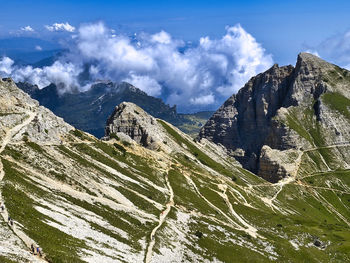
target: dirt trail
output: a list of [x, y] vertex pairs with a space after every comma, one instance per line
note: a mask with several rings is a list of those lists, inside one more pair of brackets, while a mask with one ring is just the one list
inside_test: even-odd
[[347, 194], [350, 195], [350, 192], [347, 192], [339, 189], [335, 189], [330, 187], [326, 187], [318, 186], [309, 185], [300, 181], [299, 181], [295, 183], [295, 185], [302, 186], [306, 188], [318, 189], [325, 190], [329, 190], [334, 192], [338, 192], [343, 194]]
[[[226, 205], [227, 205], [232, 216], [238, 220], [245, 228], [244, 231], [250, 235], [251, 236], [255, 238], [258, 236], [257, 232], [258, 230], [254, 227], [245, 221], [240, 215], [236, 213], [231, 204], [226, 193], [227, 189], [227, 185], [221, 184], [220, 183], [219, 187], [223, 192], [218, 194], [225, 200]], [[261, 237], [260, 235], [259, 237]]]
[[318, 147], [316, 147], [304, 150], [304, 152], [314, 151], [320, 149], [326, 149], [340, 147], [346, 147], [350, 146], [350, 142], [344, 142], [337, 144], [329, 145]]
[[[28, 112], [24, 112], [29, 115], [29, 117], [25, 119], [22, 123], [10, 129], [6, 132], [6, 134], [1, 143], [0, 151], [0, 155], [3, 152], [7, 145], [16, 134], [23, 128], [28, 125], [32, 122], [36, 115], [34, 112], [26, 111]], [[34, 242], [36, 241], [33, 240], [17, 227], [17, 223], [13, 220], [13, 226], [9, 225], [10, 229], [11, 228], [15, 235], [19, 237], [29, 249], [33, 243], [35, 247], [39, 246]], [[9, 215], [5, 205], [4, 206], [4, 201], [2, 197], [2, 193], [0, 191], [0, 201], [4, 208], [4, 209], [5, 210], [1, 211], [1, 215], [3, 218], [4, 222], [8, 222]], [[0, 163], [0, 183], [5, 175], [5, 174], [1, 160]], [[47, 261], [43, 259], [38, 257], [34, 257], [37, 262], [39, 260], [45, 262]]]
[[272, 186], [277, 187], [279, 187], [279, 189], [271, 198], [261, 197], [261, 200], [266, 204], [271, 207], [272, 210], [277, 210], [283, 213], [282, 209], [275, 205], [274, 202], [277, 197], [278, 197], [279, 193], [283, 190], [284, 186], [293, 182], [296, 180], [301, 162], [302, 157], [304, 153], [304, 152], [305, 151], [301, 152], [295, 162], [296, 162], [296, 167], [293, 173], [289, 176], [284, 178], [277, 183], [272, 185]]
[[152, 231], [150, 235], [150, 242], [148, 246], [145, 258], [145, 263], [147, 263], [151, 262], [154, 244], [155, 244], [155, 237], [157, 230], [161, 227], [165, 220], [172, 207], [174, 206], [174, 193], [172, 188], [168, 179], [168, 174], [166, 174], [165, 177], [167, 187], [170, 193], [170, 196], [169, 201], [166, 205], [166, 209], [160, 213], [162, 214], [159, 215], [159, 220], [158, 224]]
[[230, 224], [231, 227], [238, 230], [244, 231], [245, 229], [243, 228], [238, 224], [234, 221], [225, 213], [219, 208], [213, 204], [206, 198], [202, 195], [196, 185], [193, 181], [189, 176], [184, 175], [187, 180], [193, 187], [198, 195], [211, 207], [227, 219]]

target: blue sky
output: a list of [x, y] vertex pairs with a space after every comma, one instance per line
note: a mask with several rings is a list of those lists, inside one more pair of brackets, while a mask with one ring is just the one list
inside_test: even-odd
[[10, 31], [14, 31], [21, 27], [29, 25], [38, 31], [42, 30], [44, 25], [60, 22], [68, 22], [75, 26], [84, 23], [102, 20], [110, 27], [120, 29], [130, 33], [141, 30], [152, 33], [162, 29], [170, 33], [175, 37], [187, 40], [197, 40], [202, 36], [218, 37], [224, 33], [225, 26], [239, 23], [263, 45], [269, 53], [273, 54], [275, 61], [281, 64], [294, 63], [297, 53], [307, 46], [315, 46], [327, 38], [345, 31], [350, 28], [350, 1], [315, 1], [311, 0], [305, 1], [296, 0], [292, 1], [225, 1], [221, 0], [211, 1], [186, 1], [182, 0], [172, 1], [118, 1], [106, 0], [102, 1], [82, 0], [69, 1], [61, 0], [31, 0], [13, 0], [9, 1], [1, 1], [0, 33], [3, 37]]
[[[264, 71], [276, 63], [280, 65], [295, 64], [298, 52], [308, 51], [338, 65], [350, 69], [350, 1], [335, 1], [313, 0], [275, 1], [271, 0], [263, 1], [193, 1], [189, 0], [165, 1], [96, 1], [89, 0], [61, 1], [56, 0], [46, 1], [13, 0], [1, 2], [0, 31], [0, 76], [11, 76], [16, 81], [27, 81], [42, 88], [52, 83], [57, 84], [63, 93], [78, 88], [86, 91], [96, 80], [127, 81], [151, 95], [159, 97], [171, 105], [176, 104], [181, 112], [215, 109], [240, 88], [253, 76]], [[58, 47], [66, 50], [55, 57], [53, 64], [42, 66], [27, 64], [52, 56]], [[15, 38], [19, 37], [38, 38], [34, 39]], [[25, 51], [18, 49], [28, 47]]]

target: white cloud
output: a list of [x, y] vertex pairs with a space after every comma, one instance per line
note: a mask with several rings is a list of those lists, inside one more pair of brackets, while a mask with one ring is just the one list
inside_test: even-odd
[[29, 26], [21, 27], [21, 31], [30, 32], [34, 32], [34, 30], [31, 26], [27, 25]]
[[[12, 67], [11, 74], [18, 80], [24, 79], [42, 87], [47, 83], [52, 82], [60, 85], [64, 91], [76, 87], [85, 88], [87, 84], [99, 79], [109, 79], [117, 82], [127, 81], [151, 95], [165, 97], [167, 103], [177, 104], [180, 110], [196, 110], [208, 108], [216, 108], [229, 96], [236, 92], [253, 76], [269, 68], [273, 63], [271, 55], [267, 54], [260, 44], [238, 24], [232, 27], [227, 27], [225, 35], [219, 39], [212, 39], [208, 37], [201, 37], [198, 44], [186, 47], [184, 41], [173, 39], [170, 34], [163, 31], [155, 34], [142, 33], [131, 38], [121, 35], [117, 35], [102, 23], [82, 25], [68, 46], [70, 51], [64, 56], [60, 57], [54, 65], [40, 69]], [[79, 76], [88, 67], [89, 79], [81, 83]], [[30, 70], [34, 71], [32, 75], [26, 72]]]
[[164, 31], [160, 31], [162, 32], [157, 33], [153, 35], [152, 35], [151, 39], [153, 42], [157, 42], [163, 44], [170, 44], [171, 42], [171, 36], [167, 33]]
[[38, 45], [36, 47], [35, 45], [35, 50], [40, 51], [42, 51], [42, 47]]
[[80, 87], [78, 80], [78, 76], [82, 71], [82, 67], [71, 63], [66, 63], [57, 61], [51, 66], [40, 68], [34, 68], [31, 66], [18, 66], [14, 65], [14, 61], [7, 57], [3, 57], [0, 61], [0, 75], [5, 76], [10, 76], [17, 82], [21, 81], [30, 83], [38, 85], [41, 88], [45, 87], [54, 82], [59, 88], [60, 93], [68, 92], [76, 88]]
[[65, 23], [55, 23], [51, 25], [45, 25], [45, 28], [50, 31], [52, 32], [57, 31], [62, 31], [73, 32], [75, 31], [75, 27], [71, 25], [67, 22]]
[[3, 57], [0, 61], [0, 72], [3, 76], [3, 74], [9, 76], [7, 75], [11, 75], [12, 71], [12, 67], [14, 63], [15, 62], [11, 59], [7, 57]]
[[140, 76], [132, 74], [131, 75], [131, 76], [123, 80], [124, 81], [130, 83], [131, 83], [136, 87], [144, 91], [149, 95], [154, 96], [159, 96], [161, 93], [161, 87], [156, 80], [153, 79], [147, 76]]

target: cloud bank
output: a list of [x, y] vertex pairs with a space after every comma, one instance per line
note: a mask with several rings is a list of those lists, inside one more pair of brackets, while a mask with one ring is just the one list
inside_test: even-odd
[[226, 27], [226, 33], [219, 39], [212, 39], [208, 37], [199, 38], [198, 45], [191, 47], [187, 47], [184, 41], [175, 39], [171, 35], [164, 31], [154, 34], [142, 33], [132, 38], [122, 35], [118, 35], [102, 23], [82, 25], [67, 47], [70, 51], [59, 58], [52, 66], [40, 68], [26, 67], [18, 67], [8, 58], [3, 58], [0, 62], [0, 74], [12, 76], [17, 81], [27, 81], [42, 88], [50, 83], [54, 83], [60, 87], [61, 93], [78, 88], [85, 91], [95, 80], [107, 79], [118, 82], [127, 81], [151, 95], [163, 97], [169, 104], [177, 104], [179, 109], [185, 111], [191, 110], [214, 109], [240, 88], [253, 76], [269, 68], [273, 63], [272, 58], [257, 41], [238, 24], [232, 27]]

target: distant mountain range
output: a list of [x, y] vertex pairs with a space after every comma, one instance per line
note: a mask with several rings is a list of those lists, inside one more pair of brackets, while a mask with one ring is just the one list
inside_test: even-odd
[[40, 90], [36, 85], [21, 82], [16, 85], [27, 93], [33, 98], [39, 101], [41, 105], [45, 106], [70, 124], [99, 138], [104, 135], [104, 128], [108, 117], [113, 111], [116, 105], [124, 101], [134, 103], [153, 116], [163, 119], [171, 123], [190, 135], [194, 135], [198, 134], [199, 130], [214, 112], [208, 111], [192, 114], [178, 114], [175, 106], [171, 107], [163, 102], [161, 99], [150, 96], [144, 92], [130, 84], [125, 82], [118, 84], [111, 82], [100, 82], [93, 85], [88, 91], [59, 94], [56, 86], [52, 84]]

